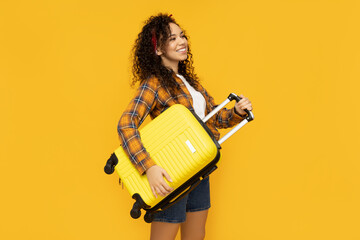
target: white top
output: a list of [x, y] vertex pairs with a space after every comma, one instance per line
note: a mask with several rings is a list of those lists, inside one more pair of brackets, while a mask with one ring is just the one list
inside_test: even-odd
[[181, 74], [176, 74], [184, 83], [192, 97], [193, 101], [193, 107], [196, 114], [202, 119], [205, 117], [206, 102], [205, 99], [202, 94], [194, 89]]

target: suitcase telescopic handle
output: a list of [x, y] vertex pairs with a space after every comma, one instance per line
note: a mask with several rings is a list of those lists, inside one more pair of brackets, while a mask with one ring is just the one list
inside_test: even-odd
[[[246, 114], [247, 114], [243, 120], [226, 134], [225, 136], [221, 138], [218, 142], [220, 145], [226, 140], [230, 137], [247, 123], [253, 120], [254, 120], [254, 116], [252, 112], [246, 109], [245, 110]], [[205, 123], [226, 105], [231, 101], [236, 100], [234, 101], [239, 102], [241, 99], [242, 98], [233, 93], [231, 93], [224, 102], [223, 102], [219, 105], [212, 111], [203, 119], [201, 120]]]
[[[249, 122], [253, 120], [254, 120], [254, 116], [252, 112], [250, 110], [246, 109], [244, 111], [246, 112], [247, 116], [245, 117], [248, 121]], [[235, 100], [237, 101], [235, 102], [239, 102], [242, 98], [233, 93], [231, 93], [228, 97], [228, 98], [230, 101]]]

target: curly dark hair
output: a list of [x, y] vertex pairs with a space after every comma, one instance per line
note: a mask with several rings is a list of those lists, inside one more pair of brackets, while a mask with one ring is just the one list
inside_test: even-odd
[[[162, 65], [161, 57], [155, 53], [153, 41], [153, 35], [155, 35], [157, 41], [157, 45], [161, 48], [165, 45], [171, 33], [169, 23], [174, 23], [178, 25], [171, 15], [161, 13], [155, 16], [151, 16], [145, 23], [135, 42], [133, 49], [133, 64], [132, 71], [133, 75], [132, 86], [139, 82], [141, 83], [147, 79], [154, 76], [158, 78], [162, 86], [167, 88], [172, 94], [178, 86], [174, 78], [174, 71]], [[198, 78], [194, 72], [192, 56], [190, 49], [188, 45], [187, 59], [179, 62], [178, 73], [184, 76], [191, 86], [196, 88], [199, 83]], [[186, 38], [188, 39], [184, 31], [183, 31]]]

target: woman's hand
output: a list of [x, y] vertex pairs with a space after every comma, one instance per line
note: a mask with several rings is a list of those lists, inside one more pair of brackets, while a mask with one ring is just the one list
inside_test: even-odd
[[155, 165], [146, 170], [146, 175], [147, 177], [152, 191], [155, 197], [157, 197], [157, 194], [164, 197], [165, 196], [169, 194], [169, 193], [174, 190], [165, 182], [164, 177], [168, 180], [166, 181], [172, 182], [172, 181], [169, 175], [164, 169], [157, 165]]
[[235, 105], [235, 109], [237, 114], [242, 115], [240, 116], [246, 115], [246, 112], [244, 110], [246, 109], [250, 111], [252, 111], [253, 107], [252, 109], [252, 105], [250, 101], [250, 100], [242, 95], [239, 96], [242, 98], [239, 102], [238, 101]]

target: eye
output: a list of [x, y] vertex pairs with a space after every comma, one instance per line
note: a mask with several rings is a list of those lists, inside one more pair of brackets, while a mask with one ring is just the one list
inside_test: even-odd
[[188, 38], [184, 35], [183, 35], [180, 37], [186, 39]]
[[172, 37], [168, 40], [173, 41], [177, 38]]

